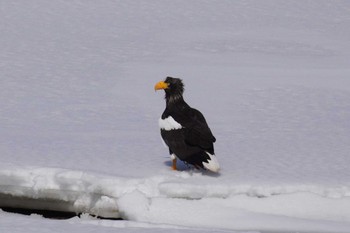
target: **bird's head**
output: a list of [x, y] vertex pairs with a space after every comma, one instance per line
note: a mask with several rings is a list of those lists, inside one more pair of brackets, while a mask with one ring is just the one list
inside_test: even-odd
[[156, 84], [154, 88], [156, 91], [159, 90], [163, 89], [165, 92], [165, 97], [168, 102], [170, 102], [174, 101], [178, 99], [182, 99], [182, 97], [184, 90], [184, 85], [181, 79], [178, 78], [168, 77], [163, 81], [161, 81]]

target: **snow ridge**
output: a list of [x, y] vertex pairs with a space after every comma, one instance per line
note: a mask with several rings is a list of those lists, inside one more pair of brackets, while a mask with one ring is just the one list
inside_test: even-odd
[[[161, 175], [152, 177], [135, 179], [103, 175], [85, 172], [62, 169], [44, 168], [24, 168], [20, 169], [4, 170], [0, 172], [0, 196], [6, 196], [16, 200], [26, 198], [26, 203], [17, 202], [17, 204], [27, 208], [36, 203], [34, 200], [41, 200], [47, 209], [90, 214], [110, 218], [124, 218], [129, 220], [156, 223], [174, 224], [175, 219], [166, 214], [166, 208], [173, 206], [183, 206], [184, 210], [189, 205], [195, 211], [215, 212], [215, 208], [220, 208], [219, 212], [223, 210], [231, 214], [239, 209], [243, 209], [248, 212], [257, 212], [264, 215], [279, 214], [291, 217], [304, 218], [315, 220], [329, 220], [336, 221], [341, 220], [350, 223], [350, 215], [350, 211], [347, 207], [350, 203], [350, 187], [341, 187], [327, 188], [315, 186], [255, 186], [241, 185], [229, 186], [217, 184], [207, 185], [201, 185], [202, 173], [180, 172], [175, 172], [171, 175]], [[183, 223], [179, 225], [189, 226], [181, 216], [186, 216], [180, 209], [175, 211], [177, 220]], [[224, 219], [216, 222], [218, 228], [221, 223], [229, 229], [232, 224]], [[206, 227], [204, 216], [197, 219], [199, 226]], [[2, 200], [1, 206], [6, 205], [6, 199]], [[275, 205], [282, 207], [274, 209], [270, 207]], [[300, 213], [297, 208], [301, 208], [304, 212]], [[209, 214], [213, 219], [218, 216]]]

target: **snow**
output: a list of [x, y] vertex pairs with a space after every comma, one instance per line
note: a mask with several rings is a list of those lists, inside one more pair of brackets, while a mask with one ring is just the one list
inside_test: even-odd
[[[51, 230], [77, 232], [135, 232], [271, 232], [350, 232], [350, 172], [348, 168], [350, 145], [350, 66], [350, 4], [346, 1], [311, 0], [307, 1], [211, 1], [207, 0], [175, 1], [53, 1], [32, 0], [2, 2], [0, 9], [0, 123], [0, 205], [60, 210], [88, 213], [68, 220], [48, 220], [37, 215], [25, 216], [0, 212], [0, 232], [47, 232]], [[157, 120], [166, 106], [162, 92], [153, 93], [154, 84], [168, 76], [181, 77], [185, 84], [185, 100], [203, 113], [216, 138], [215, 151], [221, 166], [220, 174], [193, 170], [179, 163], [180, 171], [171, 171], [168, 151], [162, 144]], [[95, 219], [87, 214], [124, 219], [119, 221]]]

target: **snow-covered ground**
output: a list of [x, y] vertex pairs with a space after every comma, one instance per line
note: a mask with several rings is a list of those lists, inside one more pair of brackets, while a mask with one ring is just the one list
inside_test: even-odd
[[[0, 205], [22, 206], [84, 212], [106, 217], [123, 217], [123, 221], [101, 220], [85, 215], [67, 220], [48, 220], [36, 215], [25, 216], [0, 212], [0, 232], [47, 232], [51, 230], [75, 232], [132, 232], [271, 232], [350, 232], [350, 5], [349, 1], [312, 0], [308, 1], [224, 1], [194, 0], [172, 1], [62, 1], [31, 0], [27, 1], [4, 1], [0, 3]], [[184, 165], [180, 165], [181, 171], [171, 171], [168, 151], [162, 144], [157, 122], [165, 106], [163, 94], [153, 92], [154, 84], [167, 76], [181, 77], [186, 85], [185, 98], [190, 105], [202, 111], [217, 139], [215, 150], [222, 169], [219, 175], [189, 169]]]

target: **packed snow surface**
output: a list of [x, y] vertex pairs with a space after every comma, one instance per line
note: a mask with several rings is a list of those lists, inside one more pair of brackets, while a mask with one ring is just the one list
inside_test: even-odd
[[[50, 228], [73, 232], [114, 232], [116, 227], [122, 232], [132, 232], [140, 230], [144, 232], [233, 232], [350, 232], [350, 42], [350, 2], [338, 0], [282, 1], [267, 0], [237, 1], [181, 0], [151, 1], [48, 1], [40, 0], [18, 1], [0, 2], [0, 123], [0, 205], [72, 211], [84, 214], [80, 217], [62, 221], [46, 220], [37, 215], [25, 216], [0, 212], [0, 232], [47, 232]], [[221, 168], [220, 174], [194, 170], [183, 164], [177, 164], [181, 171], [170, 171], [170, 156], [161, 141], [158, 120], [165, 106], [163, 94], [153, 92], [153, 85], [167, 76], [181, 77], [185, 84], [185, 100], [203, 113], [216, 138], [215, 153]], [[87, 214], [111, 218], [123, 217], [123, 221], [98, 220]]]

